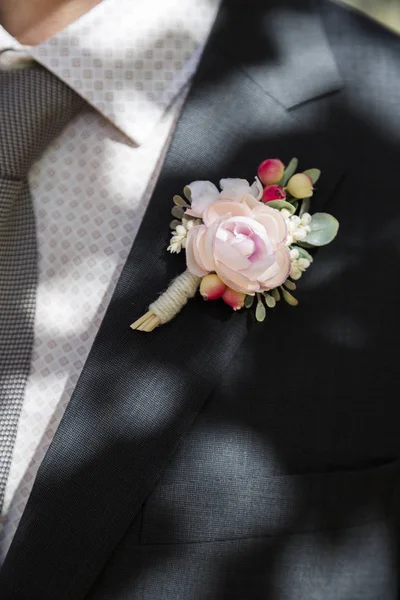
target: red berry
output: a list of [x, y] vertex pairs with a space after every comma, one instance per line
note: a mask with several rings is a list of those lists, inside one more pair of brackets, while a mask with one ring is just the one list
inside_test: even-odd
[[281, 186], [277, 185], [270, 185], [266, 187], [265, 186], [262, 198], [262, 202], [266, 203], [271, 201], [278, 200], [284, 200], [286, 197], [286, 192]]
[[258, 168], [258, 176], [261, 181], [264, 185], [269, 185], [278, 183], [282, 178], [284, 173], [285, 165], [278, 159], [267, 159], [260, 164]]

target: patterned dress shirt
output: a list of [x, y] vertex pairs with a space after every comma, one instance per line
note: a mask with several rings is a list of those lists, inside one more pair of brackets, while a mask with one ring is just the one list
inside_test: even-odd
[[70, 86], [87, 101], [87, 106], [66, 128], [32, 167], [29, 176], [37, 222], [39, 254], [39, 273], [33, 357], [7, 486], [0, 531], [0, 565], [6, 555], [30, 494], [37, 471], [61, 420], [91, 347], [140, 224], [163, 162], [174, 127], [218, 9], [219, 0], [165, 0], [153, 2], [138, 2], [130, 0], [104, 0], [78, 20], [37, 46], [23, 47], [0, 26], [0, 68], [17, 68], [24, 57], [32, 57]]

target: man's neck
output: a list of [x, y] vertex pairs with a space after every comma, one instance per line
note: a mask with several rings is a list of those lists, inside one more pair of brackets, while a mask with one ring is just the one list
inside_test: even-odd
[[103, 0], [1, 0], [0, 9], [0, 24], [14, 37], [21, 43], [27, 45], [36, 45], [58, 32], [74, 21], [97, 4]]

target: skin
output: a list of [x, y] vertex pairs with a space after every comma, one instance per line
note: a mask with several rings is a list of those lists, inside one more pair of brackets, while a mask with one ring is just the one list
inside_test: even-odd
[[103, 0], [1, 0], [0, 5], [0, 24], [14, 37], [21, 43], [27, 45], [37, 45], [66, 27]]

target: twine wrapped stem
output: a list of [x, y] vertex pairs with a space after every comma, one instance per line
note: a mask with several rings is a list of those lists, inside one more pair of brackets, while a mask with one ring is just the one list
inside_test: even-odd
[[193, 275], [187, 270], [173, 280], [165, 292], [154, 302], [150, 304], [148, 312], [131, 325], [132, 330], [136, 330], [150, 332], [160, 325], [166, 323], [176, 316], [186, 304], [190, 298], [194, 296], [200, 284], [201, 278]]

